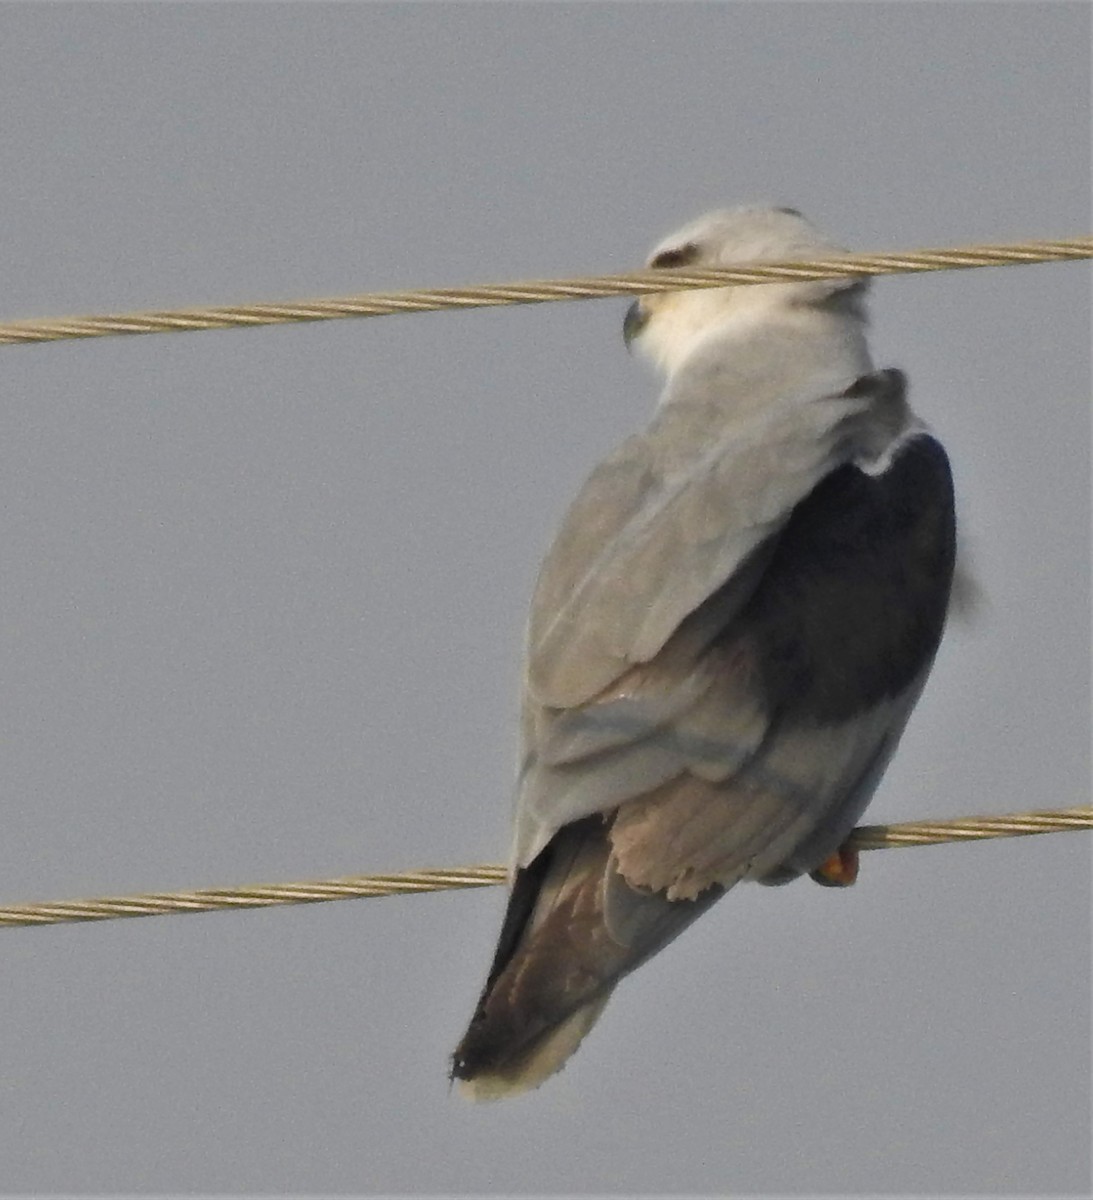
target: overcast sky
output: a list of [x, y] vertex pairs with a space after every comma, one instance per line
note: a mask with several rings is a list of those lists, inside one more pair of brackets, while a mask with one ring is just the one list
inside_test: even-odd
[[[4, 435], [0, 443], [0, 888], [7, 903], [497, 861], [507, 853], [522, 626], [535, 569], [568, 499], [596, 460], [647, 418], [660, 385], [623, 347], [621, 300], [282, 328], [0, 348]], [[504, 908], [500, 889], [262, 911], [0, 931], [0, 1187], [12, 1192], [1086, 1194], [1090, 1185], [1090, 838], [1070, 835], [869, 854], [855, 889], [741, 887], [625, 984], [564, 1074], [507, 1106], [471, 1107], [447, 1090], [447, 1059], [474, 1005]], [[707, 209], [753, 200], [796, 206], [850, 247], [884, 249], [1088, 234], [1090, 230], [1090, 8], [1087, 4], [44, 5], [0, 4], [0, 315], [9, 318], [297, 297], [636, 268], [661, 236]], [[985, 598], [975, 621], [951, 627], [926, 693], [867, 819], [885, 821], [1070, 806], [1089, 801], [1090, 273], [1082, 263], [886, 279], [872, 289], [874, 356], [909, 373], [912, 401], [951, 451], [963, 530]]]

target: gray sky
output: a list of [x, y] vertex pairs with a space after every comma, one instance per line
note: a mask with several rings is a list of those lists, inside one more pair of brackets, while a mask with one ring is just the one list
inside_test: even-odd
[[[648, 416], [658, 383], [622, 346], [623, 300], [0, 350], [5, 422], [0, 455], [0, 698], [3, 898], [10, 902], [492, 861], [506, 855], [521, 633], [533, 572], [567, 500], [595, 460]], [[0, 932], [0, 1186], [13, 1192], [1084, 1193], [1090, 1184], [1090, 842], [1073, 835], [869, 855], [854, 890], [740, 888], [626, 983], [563, 1076], [510, 1105], [471, 1108], [446, 1090], [446, 1062], [481, 986], [504, 904], [499, 890], [219, 915]], [[852, 247], [874, 249], [1086, 234], [1090, 228], [1090, 10], [1086, 4], [23, 5], [0, 5], [0, 221], [4, 317], [295, 297], [633, 268], [660, 237], [706, 209], [750, 200], [795, 205]], [[909, 371], [913, 402], [950, 448], [968, 543], [986, 600], [974, 625], [953, 627], [870, 821], [1079, 805], [1089, 800], [1089, 267], [1076, 263], [880, 281], [872, 298], [876, 361]]]

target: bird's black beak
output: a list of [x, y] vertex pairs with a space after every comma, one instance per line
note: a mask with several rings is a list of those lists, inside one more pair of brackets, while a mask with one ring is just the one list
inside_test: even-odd
[[624, 341], [629, 351], [633, 341], [642, 331], [648, 320], [648, 314], [643, 308], [640, 300], [635, 300], [628, 309], [625, 316], [623, 328]]

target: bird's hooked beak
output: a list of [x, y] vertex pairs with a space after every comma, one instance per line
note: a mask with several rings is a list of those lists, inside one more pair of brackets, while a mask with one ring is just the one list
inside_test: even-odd
[[626, 348], [630, 351], [633, 340], [639, 336], [649, 319], [649, 314], [643, 307], [640, 299], [634, 301], [627, 310], [623, 326], [623, 335]]

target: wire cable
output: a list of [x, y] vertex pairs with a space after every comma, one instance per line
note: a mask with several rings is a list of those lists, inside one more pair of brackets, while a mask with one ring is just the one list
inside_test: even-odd
[[[231, 909], [252, 908], [491, 886], [506, 882], [506, 868], [492, 865], [374, 875], [362, 875], [318, 881], [231, 888], [218, 888], [0, 907], [0, 926], [28, 926]], [[943, 821], [857, 827], [846, 844], [857, 851], [1019, 836], [1093, 828], [1093, 808], [1074, 808], [1001, 816], [986, 816]]]
[[759, 262], [718, 270], [697, 270], [693, 268], [651, 269], [624, 274], [474, 286], [371, 293], [339, 298], [221, 307], [201, 307], [161, 311], [17, 321], [0, 324], [0, 344], [25, 344], [72, 339], [261, 326], [416, 312], [648, 294], [684, 289], [974, 268], [1093, 258], [1093, 237], [921, 250], [898, 253], [854, 253], [800, 261]]

